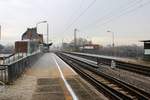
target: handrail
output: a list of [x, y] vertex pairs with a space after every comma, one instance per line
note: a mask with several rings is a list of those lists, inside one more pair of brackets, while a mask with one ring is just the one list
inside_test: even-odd
[[[18, 54], [18, 57], [14, 56], [18, 59], [13, 60], [13, 57], [11, 60], [13, 61], [9, 61], [6, 63], [0, 64], [0, 81], [5, 82], [3, 83], [9, 84], [16, 80], [19, 76], [21, 76], [22, 73], [28, 68], [30, 68], [32, 64], [34, 64], [35, 61], [41, 56], [42, 56], [43, 53], [41, 52], [35, 52], [35, 53], [28, 55], [24, 56], [23, 55], [20, 59]], [[10, 57], [12, 57], [11, 55]]]
[[0, 57], [0, 60], [4, 60], [11, 57], [15, 55], [15, 53], [12, 54], [8, 56]]

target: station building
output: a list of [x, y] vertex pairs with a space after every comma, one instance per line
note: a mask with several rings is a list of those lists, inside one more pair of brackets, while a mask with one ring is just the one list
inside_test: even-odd
[[40, 43], [41, 45], [43, 42], [43, 35], [42, 34], [38, 34], [37, 32], [37, 28], [28, 28], [26, 32], [22, 35], [22, 40], [27, 40], [36, 41]]
[[21, 41], [16, 41], [15, 44], [15, 52], [18, 53], [31, 53], [35, 52], [39, 50], [41, 50], [40, 46], [43, 46], [43, 35], [42, 34], [38, 34], [37, 31], [37, 29], [35, 28], [28, 28], [25, 33], [22, 34]]

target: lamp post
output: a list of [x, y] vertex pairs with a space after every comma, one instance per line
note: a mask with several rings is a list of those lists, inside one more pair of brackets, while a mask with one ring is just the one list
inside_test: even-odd
[[112, 33], [112, 42], [113, 52], [112, 56], [115, 56], [115, 49], [114, 51], [115, 47], [114, 36], [114, 32], [113, 32], [109, 30], [106, 32]]
[[74, 49], [76, 52], [77, 48], [77, 29], [75, 27], [74, 32]]
[[[114, 36], [114, 32], [113, 32], [109, 30], [106, 32], [112, 33], [112, 41], [113, 53], [112, 55], [114, 58], [115, 54], [115, 47]], [[112, 59], [111, 63], [111, 67], [113, 70], [116, 66], [116, 64], [113, 58]], [[119, 76], [120, 76], [120, 75], [119, 74]]]
[[36, 24], [36, 28], [38, 28], [38, 25], [42, 23], [46, 23], [47, 25], [47, 45], [49, 42], [49, 25], [47, 21], [41, 21], [37, 23]]
[[47, 22], [47, 45], [49, 42], [49, 24]]
[[1, 24], [0, 26], [0, 41], [1, 39]]

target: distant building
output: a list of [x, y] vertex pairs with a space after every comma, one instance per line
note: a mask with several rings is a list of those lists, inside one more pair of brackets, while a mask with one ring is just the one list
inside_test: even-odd
[[99, 51], [99, 49], [103, 46], [101, 46], [97, 44], [86, 44], [81, 47], [80, 48], [80, 49], [82, 52], [95, 53]]
[[140, 41], [144, 43], [144, 58], [146, 59], [150, 59], [150, 40], [142, 40], [144, 41]]
[[15, 52], [18, 53], [32, 53], [37, 51], [40, 50], [40, 45], [42, 44], [43, 46], [43, 35], [42, 34], [38, 34], [37, 31], [37, 29], [36, 28], [28, 28], [26, 32], [24, 34], [23, 32], [22, 39], [21, 41], [16, 41], [15, 44]]
[[95, 44], [84, 44], [86, 45], [82, 45], [84, 46], [79, 48], [82, 49], [94, 50], [99, 50], [100, 46], [101, 45]]
[[30, 40], [39, 42], [41, 45], [43, 42], [43, 35], [42, 34], [38, 34], [37, 31], [37, 29], [35, 28], [28, 28], [26, 32], [22, 35], [22, 40]]
[[15, 53], [32, 53], [37, 51], [40, 50], [39, 45], [40, 44], [36, 41], [24, 40], [20, 41], [16, 41], [15, 44]]
[[69, 51], [73, 51], [74, 49], [74, 44], [72, 43], [62, 43], [62, 50]]

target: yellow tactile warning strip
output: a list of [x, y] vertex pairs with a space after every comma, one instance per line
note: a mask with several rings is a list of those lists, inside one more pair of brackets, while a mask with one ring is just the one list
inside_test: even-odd
[[104, 96], [95, 89], [94, 88], [94, 87], [86, 83], [88, 82], [84, 81], [83, 82], [83, 78], [81, 81], [81, 77], [75, 72], [71, 69], [69, 65], [68, 65], [64, 62], [58, 57], [55, 54], [54, 56], [55, 58], [57, 62], [56, 61], [57, 65], [58, 66], [59, 66], [63, 75], [65, 78], [65, 79], [74, 93], [78, 100], [107, 100]]
[[59, 80], [61, 81], [60, 84], [63, 90], [64, 94], [66, 100], [73, 100], [73, 99], [65, 85], [63, 81], [64, 80]]
[[64, 93], [64, 92], [60, 83], [60, 78], [41, 78], [37, 80], [37, 87], [34, 94], [33, 93], [33, 97], [32, 100], [66, 100]]
[[68, 83], [65, 78], [61, 68], [60, 67], [60, 66], [56, 60], [57, 59], [53, 57], [54, 60], [60, 73], [60, 77], [61, 77], [64, 83], [64, 84], [68, 90], [70, 94], [74, 100], [78, 100], [77, 96], [76, 95], [69, 84]]

